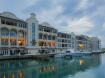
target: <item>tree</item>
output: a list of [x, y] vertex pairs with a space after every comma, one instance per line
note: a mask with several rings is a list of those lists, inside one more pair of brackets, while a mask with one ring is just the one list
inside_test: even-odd
[[31, 42], [33, 47], [34, 46], [35, 46], [37, 42], [36, 41], [34, 38]]
[[41, 40], [39, 43], [39, 46], [43, 46], [44, 44], [43, 40], [42, 42]]

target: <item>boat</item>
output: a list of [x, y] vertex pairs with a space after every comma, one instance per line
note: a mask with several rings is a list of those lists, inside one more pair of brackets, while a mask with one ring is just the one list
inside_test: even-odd
[[92, 54], [92, 52], [77, 52], [73, 53], [70, 53], [71, 56], [81, 57], [82, 56], [88, 56]]
[[73, 49], [69, 49], [65, 51], [66, 52], [56, 54], [55, 57], [56, 58], [64, 58], [66, 56], [70, 56], [71, 53], [74, 53], [74, 50]]
[[100, 50], [96, 50], [92, 51], [93, 54], [97, 54], [104, 53]]
[[67, 56], [73, 57], [71, 56], [76, 57], [89, 56], [93, 53], [92, 52], [84, 51], [76, 51], [73, 49], [69, 49], [67, 50], [63, 53], [59, 53], [54, 56], [60, 58]]
[[66, 56], [66, 55], [70, 55], [70, 53], [59, 53], [55, 55], [55, 58], [62, 58]]

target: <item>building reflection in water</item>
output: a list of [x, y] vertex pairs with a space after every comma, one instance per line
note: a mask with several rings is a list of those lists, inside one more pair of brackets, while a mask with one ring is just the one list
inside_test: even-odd
[[71, 60], [61, 59], [57, 59], [46, 62], [30, 61], [31, 60], [27, 61], [1, 61], [0, 64], [0, 78], [61, 78], [68, 75], [74, 75], [78, 72], [82, 71], [86, 71], [87, 69], [99, 66], [101, 62], [100, 59], [100, 55], [95, 55], [91, 56], [78, 58], [74, 58]]

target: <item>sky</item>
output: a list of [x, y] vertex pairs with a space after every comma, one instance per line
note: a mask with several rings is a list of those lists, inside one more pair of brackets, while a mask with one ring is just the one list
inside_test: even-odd
[[26, 20], [30, 15], [30, 13], [35, 13], [36, 15], [37, 20], [38, 18], [39, 23], [46, 22], [47, 22], [52, 26], [58, 29], [59, 31], [64, 32], [71, 33], [69, 32], [74, 32], [76, 34], [81, 34], [91, 36], [99, 37], [101, 39], [102, 47], [105, 47], [105, 43], [104, 45], [105, 39], [105, 34], [104, 36], [105, 28], [105, 0], [0, 0], [0, 13], [4, 11], [8, 11], [16, 14], [16, 16], [22, 19]]

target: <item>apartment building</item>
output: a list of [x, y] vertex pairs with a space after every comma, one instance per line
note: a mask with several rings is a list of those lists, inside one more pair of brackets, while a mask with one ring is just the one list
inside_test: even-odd
[[[52, 52], [50, 53], [55, 52], [56, 45], [57, 33], [57, 29], [56, 29], [46, 22], [44, 22], [40, 24], [39, 23], [37, 19], [35, 14], [33, 13], [31, 13], [31, 16], [27, 19], [28, 27], [28, 47], [27, 47], [29, 50], [30, 54], [37, 54], [35, 53], [40, 54], [41, 53], [42, 54], [46, 53], [48, 51]], [[44, 51], [45, 50], [45, 53]]]
[[4, 13], [0, 13], [0, 55], [15, 55], [26, 54], [27, 52], [26, 45], [27, 47], [27, 23], [24, 21], [20, 19], [15, 15], [13, 13], [7, 12], [2, 12]]

